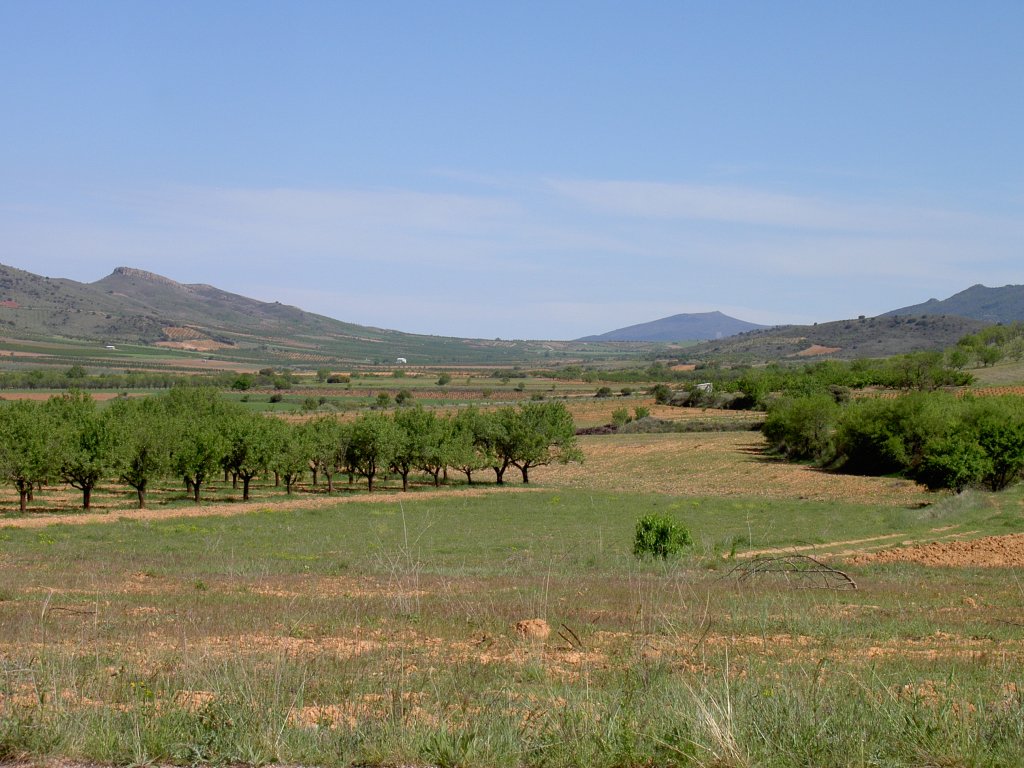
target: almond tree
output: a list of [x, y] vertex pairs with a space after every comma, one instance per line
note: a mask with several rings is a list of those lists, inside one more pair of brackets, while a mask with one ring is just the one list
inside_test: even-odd
[[228, 446], [224, 462], [234, 476], [242, 480], [243, 488], [243, 501], [248, 501], [250, 497], [250, 484], [253, 479], [266, 473], [280, 447], [279, 432], [268, 417], [245, 413], [235, 415], [231, 421], [228, 436]]
[[509, 409], [504, 418], [508, 462], [520, 470], [523, 483], [529, 483], [528, 472], [530, 468], [556, 463], [580, 462], [583, 457], [576, 438], [574, 420], [565, 405], [561, 402], [525, 403], [517, 410]]
[[306, 434], [306, 440], [309, 451], [311, 467], [315, 486], [317, 477], [321, 475], [326, 479], [328, 495], [333, 492], [333, 476], [344, 464], [351, 430], [332, 416], [322, 416], [306, 422], [302, 428]]
[[90, 509], [92, 492], [98, 483], [112, 467], [114, 443], [109, 421], [101, 417], [92, 398], [83, 392], [70, 392], [50, 399], [46, 404], [46, 409], [53, 423], [51, 444], [57, 464], [59, 474], [65, 482], [83, 493], [83, 509]]
[[166, 475], [170, 469], [170, 428], [169, 419], [162, 403], [154, 398], [138, 399], [118, 399], [111, 404], [104, 415], [109, 425], [114, 444], [112, 455], [112, 466], [121, 481], [135, 489], [140, 510], [145, 507], [147, 490], [150, 482]]
[[46, 415], [41, 404], [26, 399], [3, 404], [0, 408], [0, 476], [15, 487], [19, 494], [19, 510], [25, 512], [33, 489], [47, 481], [57, 470], [47, 440], [49, 430]]
[[281, 477], [285, 481], [286, 493], [290, 495], [294, 484], [300, 479], [310, 463], [310, 452], [305, 432], [295, 425], [283, 421], [267, 419], [267, 423], [272, 425], [275, 436], [275, 443], [271, 466]]
[[398, 450], [399, 438], [399, 430], [391, 419], [382, 413], [369, 413], [360, 417], [353, 425], [346, 458], [349, 467], [357, 474], [367, 479], [368, 491], [372, 492], [374, 479], [379, 472], [389, 466]]
[[493, 456], [488, 453], [489, 445], [486, 439], [486, 421], [492, 416], [480, 412], [477, 408], [471, 406], [462, 410], [449, 422], [448, 461], [450, 466], [466, 475], [468, 485], [473, 483], [473, 472], [494, 466]]

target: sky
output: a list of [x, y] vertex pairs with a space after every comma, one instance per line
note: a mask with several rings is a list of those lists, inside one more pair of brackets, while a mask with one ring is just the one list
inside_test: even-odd
[[166, 0], [103, 1], [0, 0], [0, 262], [44, 275], [92, 282], [125, 265], [367, 325], [418, 333], [489, 338], [571, 339], [679, 313], [717, 310], [758, 323], [811, 323], [867, 315], [950, 295], [978, 283], [993, 286], [1024, 282], [1024, 10], [1022, 2], [713, 0], [545, 2]]

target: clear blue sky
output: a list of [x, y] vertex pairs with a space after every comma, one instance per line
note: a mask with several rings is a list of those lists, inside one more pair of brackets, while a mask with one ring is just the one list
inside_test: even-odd
[[93, 282], [120, 264], [298, 306], [344, 320], [416, 332], [510, 338], [571, 338], [673, 314], [717, 309], [756, 322], [813, 322], [871, 314], [957, 292], [972, 284], [1024, 283], [1024, 2], [686, 2], [303, 2], [0, 0], [0, 262], [43, 274]]

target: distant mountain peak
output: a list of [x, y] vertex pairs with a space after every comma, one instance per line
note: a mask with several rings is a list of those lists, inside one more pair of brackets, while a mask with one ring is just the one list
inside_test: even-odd
[[695, 341], [723, 338], [747, 331], [767, 327], [731, 317], [719, 311], [711, 311], [700, 313], [683, 313], [653, 321], [622, 328], [599, 335], [584, 337], [578, 341], [629, 341], [650, 342]]
[[111, 277], [117, 276], [132, 279], [144, 280], [181, 289], [185, 287], [181, 284], [169, 278], [144, 270], [130, 267], [120, 266], [113, 270]]

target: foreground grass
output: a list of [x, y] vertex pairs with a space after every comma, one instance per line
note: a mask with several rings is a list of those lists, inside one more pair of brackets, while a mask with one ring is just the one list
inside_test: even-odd
[[[1019, 765], [1024, 757], [1024, 652], [1018, 610], [1024, 595], [1013, 571], [928, 569], [909, 565], [848, 568], [862, 586], [857, 592], [791, 591], [783, 583], [736, 581], [729, 557], [766, 545], [822, 544], [894, 533], [911, 538], [952, 525], [989, 534], [1021, 529], [1021, 493], [952, 499], [922, 510], [842, 502], [693, 498], [568, 490], [514, 494], [496, 489], [482, 497], [421, 498], [399, 503], [356, 503], [286, 512], [269, 509], [241, 516], [0, 530], [0, 759], [54, 755], [113, 763], [235, 763], [615, 766], [638, 765]], [[650, 511], [669, 513], [690, 527], [699, 543], [693, 555], [673, 563], [637, 562], [629, 553], [634, 520]], [[527, 618], [544, 618], [554, 630], [547, 638], [521, 638], [513, 624]]]

